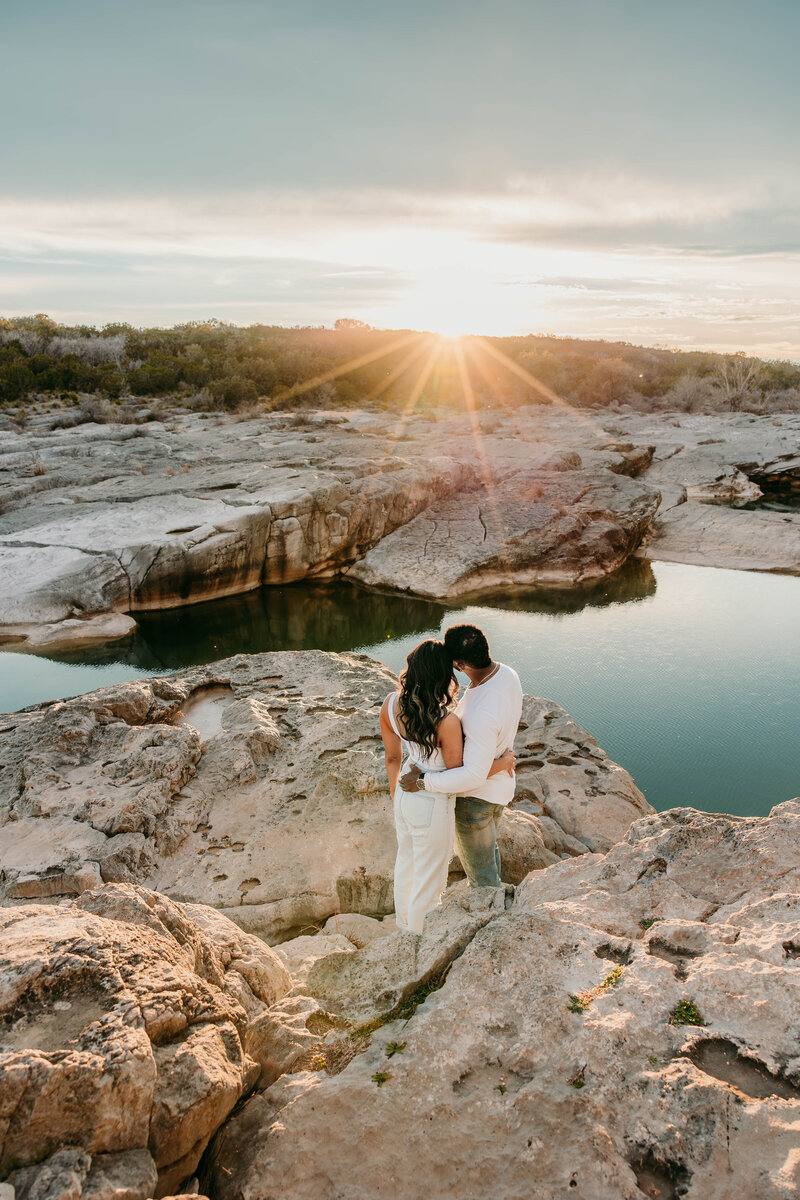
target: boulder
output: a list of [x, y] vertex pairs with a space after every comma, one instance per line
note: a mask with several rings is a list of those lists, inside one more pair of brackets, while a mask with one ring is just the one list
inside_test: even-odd
[[[216, 1197], [371, 1200], [384, 1193], [396, 1200], [447, 1200], [451, 1197], [558, 1200], [568, 1195], [591, 1200], [639, 1200], [643, 1195], [790, 1200], [800, 1187], [796, 1129], [800, 1114], [800, 1060], [795, 1033], [800, 987], [796, 963], [800, 945], [800, 800], [776, 807], [768, 818], [738, 818], [684, 809], [643, 817], [607, 855], [586, 855], [531, 874], [519, 888], [511, 908], [502, 907], [474, 931], [442, 982], [417, 1006], [366, 1027], [357, 1053], [338, 1059], [325, 1050], [337, 1034], [324, 1037], [319, 1051], [256, 1097], [228, 1122], [215, 1141], [209, 1185]], [[372, 947], [348, 956], [348, 972]]]
[[165, 897], [131, 885], [113, 884], [56, 905], [29, 904], [0, 909], [0, 1005], [4, 1026], [0, 1056], [0, 1172], [17, 1169], [14, 1185], [30, 1196], [117, 1196], [117, 1189], [135, 1199], [167, 1193], [193, 1173], [212, 1134], [259, 1075], [259, 1067], [245, 1052], [249, 1015], [237, 1000], [245, 982], [252, 1016], [280, 1000], [292, 986], [287, 972], [268, 946], [249, 938], [218, 913], [193, 906], [193, 915]]
[[659, 494], [640, 482], [610, 472], [524, 470], [465, 495], [455, 496], [427, 508], [421, 515], [384, 538], [348, 571], [348, 576], [370, 586], [407, 591], [423, 596], [450, 599], [467, 594], [490, 591], [516, 584], [562, 586], [604, 577], [619, 568], [642, 541], [658, 506]]
[[[0, 734], [0, 866], [6, 903], [53, 898], [105, 882], [133, 882], [152, 887], [185, 902], [212, 906], [250, 933], [272, 942], [315, 931], [335, 913], [379, 918], [393, 911], [392, 879], [396, 842], [377, 717], [382, 699], [396, 684], [391, 671], [364, 656], [305, 651], [243, 656], [158, 679], [126, 683], [9, 717]], [[588, 849], [605, 849], [650, 808], [633, 782], [562, 709], [547, 701], [527, 698], [516, 746], [519, 759], [517, 797], [500, 826], [505, 881], [516, 884], [531, 870]]]

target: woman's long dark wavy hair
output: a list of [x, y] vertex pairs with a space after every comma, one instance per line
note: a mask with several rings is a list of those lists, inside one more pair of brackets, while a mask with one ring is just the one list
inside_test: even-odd
[[433, 753], [437, 743], [437, 730], [440, 722], [451, 706], [459, 686], [453, 671], [453, 660], [443, 642], [430, 639], [420, 643], [407, 657], [405, 670], [400, 674], [398, 708], [407, 739], [423, 746], [428, 753]]

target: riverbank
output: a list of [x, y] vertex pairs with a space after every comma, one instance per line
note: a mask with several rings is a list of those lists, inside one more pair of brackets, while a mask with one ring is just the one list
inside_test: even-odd
[[304, 579], [347, 577], [384, 589], [451, 601], [513, 586], [576, 587], [611, 575], [633, 555], [797, 574], [800, 570], [800, 514], [722, 510], [693, 500], [794, 480], [800, 472], [800, 417], [591, 414], [532, 405], [510, 413], [491, 411], [474, 418], [448, 415], [405, 417], [388, 429], [385, 415], [365, 412], [274, 414], [243, 421], [192, 414], [138, 426], [98, 425], [0, 434], [0, 468], [5, 485], [0, 523], [0, 563], [5, 585], [0, 611], [0, 636], [33, 650], [45, 638], [51, 647], [121, 635], [121, 626], [95, 621], [97, 615], [159, 610]]

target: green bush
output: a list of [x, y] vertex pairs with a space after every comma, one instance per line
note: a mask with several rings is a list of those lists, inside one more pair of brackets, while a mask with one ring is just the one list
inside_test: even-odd
[[211, 381], [210, 390], [215, 399], [226, 409], [234, 410], [246, 405], [255, 403], [258, 398], [258, 390], [253, 380], [238, 376], [232, 376], [227, 378]]

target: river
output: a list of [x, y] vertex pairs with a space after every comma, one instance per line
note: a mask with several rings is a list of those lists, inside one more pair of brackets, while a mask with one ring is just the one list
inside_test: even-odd
[[213, 661], [237, 653], [284, 649], [358, 650], [399, 670], [409, 650], [423, 637], [436, 636], [449, 624], [468, 620], [484, 627], [496, 657], [517, 667], [525, 690], [558, 701], [632, 776], [657, 809], [684, 805], [745, 815], [762, 815], [773, 805], [800, 794], [800, 579], [791, 577], [632, 560], [616, 577], [582, 591], [535, 593], [520, 590], [477, 603], [450, 606], [409, 597], [368, 592], [345, 584], [299, 584], [159, 613], [136, 614], [141, 626], [131, 640], [52, 659], [12, 653], [0, 654], [0, 710], [7, 711], [118, 681]]

